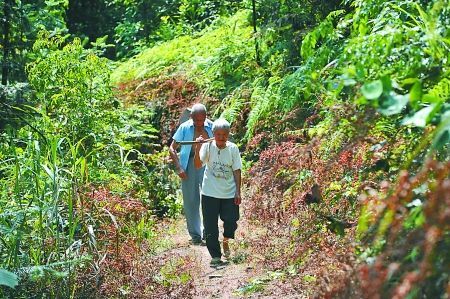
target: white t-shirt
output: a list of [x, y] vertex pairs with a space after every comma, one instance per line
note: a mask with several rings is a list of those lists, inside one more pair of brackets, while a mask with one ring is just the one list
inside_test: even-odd
[[203, 180], [201, 193], [205, 195], [217, 198], [235, 198], [236, 185], [234, 178], [233, 171], [237, 170], [242, 168], [242, 163], [238, 147], [234, 143], [227, 141], [225, 149], [219, 149], [214, 141], [203, 144], [200, 150], [200, 159], [205, 166], [206, 164]]

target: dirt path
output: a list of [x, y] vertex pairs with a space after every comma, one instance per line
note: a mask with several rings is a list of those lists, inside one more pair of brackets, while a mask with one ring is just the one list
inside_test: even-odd
[[255, 295], [248, 297], [239, 289], [246, 286], [252, 278], [259, 274], [256, 266], [248, 263], [246, 258], [248, 254], [239, 244], [242, 240], [239, 240], [240, 234], [238, 233], [235, 241], [230, 244], [231, 251], [230, 264], [221, 269], [217, 269], [211, 268], [209, 264], [211, 259], [206, 246], [197, 246], [189, 245], [189, 238], [186, 231], [184, 219], [180, 218], [173, 223], [174, 227], [170, 236], [173, 242], [173, 249], [182, 255], [188, 256], [195, 261], [198, 267], [193, 275], [194, 281], [194, 298], [257, 298]]

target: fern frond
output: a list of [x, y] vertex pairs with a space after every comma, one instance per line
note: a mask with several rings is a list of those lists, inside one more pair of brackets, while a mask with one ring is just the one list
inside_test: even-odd
[[231, 124], [235, 121], [237, 117], [244, 107], [246, 103], [246, 99], [242, 97], [242, 93], [241, 95], [242, 90], [242, 86], [232, 91], [234, 92], [230, 94], [225, 98], [224, 98], [220, 106], [216, 112], [220, 110], [222, 110], [221, 115], [220, 113], [220, 118], [224, 118], [228, 120]]
[[266, 88], [264, 82], [258, 81], [258, 85], [254, 89], [251, 97], [252, 109], [249, 116], [247, 123], [247, 132], [245, 138], [247, 141], [252, 137], [259, 122], [266, 118], [275, 111], [278, 111], [277, 107], [281, 103], [281, 99], [279, 91], [280, 80], [272, 80]]
[[428, 94], [439, 99], [442, 102], [447, 102], [450, 98], [450, 79], [446, 78], [444, 78], [441, 80], [428, 91]]
[[398, 129], [396, 125], [396, 120], [395, 120], [388, 118], [382, 118], [378, 120], [377, 121], [368, 134], [368, 136], [374, 136], [384, 138], [392, 138], [396, 133]]

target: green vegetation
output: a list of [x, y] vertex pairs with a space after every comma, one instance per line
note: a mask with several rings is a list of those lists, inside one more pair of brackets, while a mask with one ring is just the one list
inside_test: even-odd
[[211, 93], [226, 94], [234, 87], [244, 81], [249, 79], [255, 64], [252, 56], [254, 49], [248, 41], [251, 37], [252, 29], [247, 19], [249, 15], [249, 11], [242, 11], [229, 19], [216, 21], [212, 28], [208, 28], [197, 38], [184, 36], [144, 51], [133, 58], [119, 65], [115, 70], [112, 77], [113, 82], [124, 82], [164, 75], [176, 75], [179, 71], [188, 78], [192, 78], [199, 87], [207, 90]]
[[[95, 271], [88, 266], [103, 259], [114, 259], [108, 252], [114, 248], [117, 256], [123, 243], [130, 239], [148, 242], [155, 238], [154, 223], [151, 219], [152, 211], [161, 216], [178, 214], [180, 208], [176, 195], [177, 183], [170, 176], [168, 166], [160, 161], [161, 154], [154, 152], [158, 145], [151, 143], [157, 136], [158, 131], [141, 119], [146, 117], [144, 113], [132, 113], [127, 109], [119, 110], [120, 103], [114, 97], [109, 79], [110, 71], [109, 62], [104, 58], [99, 58], [93, 50], [85, 50], [77, 39], [62, 46], [62, 38], [42, 33], [34, 46], [35, 61], [27, 66], [28, 80], [33, 93], [25, 102], [15, 102], [16, 90], [12, 87], [3, 104], [10, 118], [2, 119], [0, 179], [1, 267], [12, 270], [19, 276], [20, 282], [14, 290], [10, 288], [0, 290], [4, 296], [22, 297], [26, 298], [31, 294], [44, 294], [51, 297], [68, 297], [75, 293], [82, 297], [97, 290], [78, 282], [83, 271]], [[2, 284], [10, 287], [17, 284], [9, 272], [2, 272]], [[154, 174], [159, 172], [167, 181], [155, 181]], [[146, 147], [147, 153], [140, 152], [135, 144]], [[124, 199], [115, 199], [114, 194], [120, 195]], [[108, 192], [101, 191], [108, 186]]]
[[[2, 28], [2, 83], [0, 94], [0, 296], [26, 298], [37, 294], [42, 297], [116, 297], [139, 294], [157, 297], [169, 293], [187, 297], [194, 278], [192, 259], [161, 253], [161, 218], [176, 217], [181, 211], [177, 177], [170, 167], [166, 147], [184, 108], [200, 101], [206, 104], [213, 118], [224, 117], [233, 123], [233, 138], [245, 156], [246, 197], [242, 211], [253, 232], [244, 232], [245, 260], [263, 265], [267, 277], [250, 279], [236, 294], [291, 295], [296, 293], [311, 297], [374, 298], [447, 298], [449, 281], [450, 69], [450, 10], [447, 0], [422, 1], [402, 0], [380, 1], [234, 1], [93, 1], [88, 9], [85, 1], [5, 1], [0, 6], [9, 25]], [[76, 19], [77, 12], [87, 9], [86, 19]]]

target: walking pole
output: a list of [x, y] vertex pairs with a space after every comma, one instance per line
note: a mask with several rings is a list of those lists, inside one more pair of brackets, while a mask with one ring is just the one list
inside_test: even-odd
[[202, 141], [178, 141], [177, 144], [184, 145], [191, 145], [201, 143], [209, 142], [214, 140], [214, 137], [206, 139], [205, 139]]

